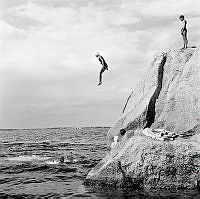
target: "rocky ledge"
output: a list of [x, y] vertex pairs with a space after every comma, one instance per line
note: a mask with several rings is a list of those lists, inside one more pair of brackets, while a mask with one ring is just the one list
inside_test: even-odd
[[[120, 117], [107, 134], [108, 146], [110, 146], [114, 136], [119, 135], [119, 130], [123, 127], [127, 132], [125, 135], [106, 156], [103, 160], [92, 169], [87, 176], [85, 181], [87, 184], [98, 185], [126, 187], [137, 187], [151, 189], [194, 189], [200, 187], [200, 91], [200, 63], [199, 48], [187, 49], [183, 51], [177, 50], [157, 54], [144, 76], [129, 97]], [[159, 128], [173, 132], [179, 136], [174, 140], [158, 140], [143, 134], [144, 128]]]

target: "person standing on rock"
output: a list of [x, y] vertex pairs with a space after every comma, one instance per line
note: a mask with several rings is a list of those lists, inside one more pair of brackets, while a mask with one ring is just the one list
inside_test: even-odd
[[95, 53], [97, 54], [95, 55], [99, 60], [103, 67], [101, 68], [99, 78], [99, 82], [98, 86], [102, 84], [102, 75], [105, 70], [108, 70], [108, 67], [107, 62], [106, 64], [104, 57], [103, 59], [103, 55], [102, 57], [99, 53]]
[[187, 48], [188, 41], [187, 36], [187, 27], [186, 29], [187, 21], [186, 22], [185, 17], [182, 15], [178, 18], [180, 19], [182, 23], [181, 34], [183, 38], [184, 43], [184, 47], [180, 50], [185, 49]]

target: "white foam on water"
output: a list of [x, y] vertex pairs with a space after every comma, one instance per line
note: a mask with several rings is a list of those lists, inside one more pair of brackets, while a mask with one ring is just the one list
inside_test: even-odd
[[27, 162], [31, 161], [29, 162], [34, 161], [44, 161], [50, 159], [50, 157], [45, 157], [34, 155], [29, 156], [27, 155], [28, 156], [23, 156], [13, 157], [7, 158], [7, 160], [12, 161], [19, 161], [24, 162], [22, 161]]
[[53, 160], [51, 161], [47, 161], [44, 163], [49, 164], [59, 164], [61, 162], [57, 160]]

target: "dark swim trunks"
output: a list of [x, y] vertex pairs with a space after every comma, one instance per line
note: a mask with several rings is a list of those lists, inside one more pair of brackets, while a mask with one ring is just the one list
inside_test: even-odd
[[187, 33], [187, 29], [185, 29], [181, 31], [181, 35], [186, 35]]
[[106, 63], [103, 67], [103, 68], [108, 69], [108, 65]]
[[108, 65], [107, 67], [103, 66], [100, 72], [101, 73], [102, 73], [106, 70], [108, 70]]

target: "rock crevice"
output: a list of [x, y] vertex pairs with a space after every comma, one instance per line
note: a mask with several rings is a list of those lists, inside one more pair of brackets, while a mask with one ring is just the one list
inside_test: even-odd
[[164, 66], [166, 62], [167, 56], [165, 53], [162, 58], [161, 62], [158, 68], [158, 72], [157, 87], [154, 93], [153, 92], [153, 96], [150, 99], [147, 110], [146, 119], [146, 124], [144, 128], [148, 128], [151, 127], [152, 123], [154, 123], [155, 115], [156, 114], [155, 109], [156, 100], [158, 99], [160, 92], [162, 88], [163, 75], [164, 67]]

